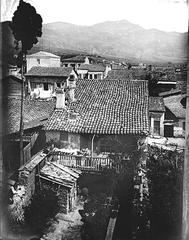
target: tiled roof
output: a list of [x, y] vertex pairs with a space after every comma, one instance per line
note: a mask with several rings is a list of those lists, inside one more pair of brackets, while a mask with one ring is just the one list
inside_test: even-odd
[[[67, 109], [56, 109], [45, 125], [45, 130], [56, 130], [79, 133], [113, 134], [145, 134], [149, 131], [148, 112], [148, 86], [146, 81], [136, 81], [114, 80], [110, 81], [105, 79], [103, 80], [78, 80], [76, 88], [76, 97], [77, 101], [70, 103]], [[79, 114], [74, 121], [69, 120], [69, 110], [73, 110]]]
[[58, 77], [56, 76], [60, 77], [64, 76], [68, 77], [72, 71], [74, 69], [71, 67], [32, 67], [28, 72], [28, 73], [24, 75], [29, 76], [53, 76]]
[[144, 69], [139, 69], [141, 68], [137, 69], [138, 68], [134, 69], [131, 69], [132, 74], [132, 78], [135, 79], [140, 79], [145, 80], [147, 76], [148, 72], [148, 71]]
[[121, 70], [125, 69], [125, 66], [114, 64], [111, 65], [113, 71], [114, 70]]
[[[36, 127], [44, 124], [44, 122], [49, 116], [53, 111], [55, 107], [55, 101], [51, 100], [52, 101], [38, 100], [24, 100], [24, 129], [26, 129]], [[21, 100], [19, 99], [15, 99], [9, 98], [7, 104], [8, 104], [7, 109], [7, 134], [18, 132], [20, 127], [20, 118]]]
[[91, 72], [104, 72], [105, 71], [105, 67], [101, 65], [97, 65], [96, 63], [96, 65], [92, 64], [83, 64], [76, 69], [81, 70], [87, 70]]
[[142, 69], [124, 69], [114, 70], [114, 69], [108, 72], [108, 76], [106, 76], [110, 79], [130, 79], [145, 80], [147, 76], [147, 71]]
[[185, 110], [180, 101], [185, 97], [185, 95], [181, 95], [181, 94], [179, 95], [175, 95], [167, 97], [164, 98], [165, 107], [166, 107], [178, 118], [185, 118], [186, 112], [186, 108]]
[[149, 111], [156, 112], [163, 112], [165, 111], [164, 100], [163, 102], [163, 97], [149, 97]]
[[132, 72], [130, 70], [126, 69], [121, 69], [123, 70], [112, 70], [108, 72], [107, 78], [110, 79], [121, 79], [119, 80], [126, 79], [132, 79]]
[[27, 58], [41, 58], [39, 57], [46, 58], [59, 58], [60, 60], [60, 57], [54, 54], [47, 52], [43, 51], [39, 51], [39, 52], [29, 55], [27, 55]]
[[79, 55], [77, 56], [65, 59], [62, 59], [62, 62], [79, 62], [83, 63], [85, 60], [86, 56]]

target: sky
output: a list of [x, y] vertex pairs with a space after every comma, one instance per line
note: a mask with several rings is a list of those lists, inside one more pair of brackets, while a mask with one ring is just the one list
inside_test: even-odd
[[[122, 20], [124, 19], [141, 26], [147, 29], [154, 28], [165, 31], [188, 32], [188, 9], [186, 0], [24, 0], [27, 2], [31, 3], [36, 9], [43, 19], [43, 23], [57, 22], [67, 22], [79, 25], [92, 25], [100, 22]], [[20, 0], [1, 0], [1, 21], [10, 20]]]

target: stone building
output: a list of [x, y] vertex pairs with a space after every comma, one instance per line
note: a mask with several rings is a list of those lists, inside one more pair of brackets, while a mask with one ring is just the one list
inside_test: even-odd
[[44, 166], [40, 171], [40, 175], [39, 176], [41, 183], [41, 187], [47, 189], [47, 190], [50, 188], [57, 189], [58, 197], [58, 201], [60, 208], [60, 212], [62, 212], [66, 214], [71, 211], [72, 211], [76, 203], [77, 199], [77, 180], [79, 177], [81, 172], [78, 170], [73, 170], [60, 164], [53, 162], [47, 162]]
[[122, 151], [124, 146], [124, 151], [132, 151], [136, 146], [138, 138], [144, 138], [149, 133], [148, 98], [148, 85], [147, 81], [138, 80], [105, 80], [85, 80], [79, 79], [76, 84], [75, 95], [75, 102], [70, 101], [66, 106], [64, 99], [61, 95], [57, 97], [58, 104], [55, 110], [45, 125], [46, 138], [47, 142], [52, 140], [60, 142], [63, 148], [82, 149], [88, 148], [92, 150], [92, 152], [109, 152]]

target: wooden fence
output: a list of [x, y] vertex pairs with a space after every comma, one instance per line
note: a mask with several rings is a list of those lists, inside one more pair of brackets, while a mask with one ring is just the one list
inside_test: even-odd
[[112, 160], [109, 158], [96, 157], [82, 156], [70, 155], [60, 152], [52, 152], [49, 156], [51, 161], [56, 161], [60, 164], [73, 168], [80, 169], [80, 170], [89, 171], [100, 172], [104, 170], [105, 169], [114, 169], [117, 171], [115, 172], [120, 172], [121, 166], [121, 164], [113, 164]]

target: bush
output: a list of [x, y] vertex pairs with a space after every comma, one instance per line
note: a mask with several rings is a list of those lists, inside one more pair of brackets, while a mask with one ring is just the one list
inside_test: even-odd
[[154, 234], [159, 233], [179, 234], [181, 229], [182, 211], [182, 202], [183, 166], [184, 154], [176, 151], [172, 152], [172, 151], [163, 150], [156, 147], [149, 147], [149, 159], [147, 162], [147, 172], [149, 191], [149, 198], [151, 207], [150, 216], [152, 231]]
[[33, 197], [31, 203], [28, 207], [25, 208], [25, 218], [26, 224], [32, 228], [35, 232], [40, 233], [42, 232], [47, 225], [48, 221], [55, 216], [55, 215], [58, 211], [58, 198], [54, 192], [49, 189], [50, 190], [45, 189], [41, 191], [36, 193]]

